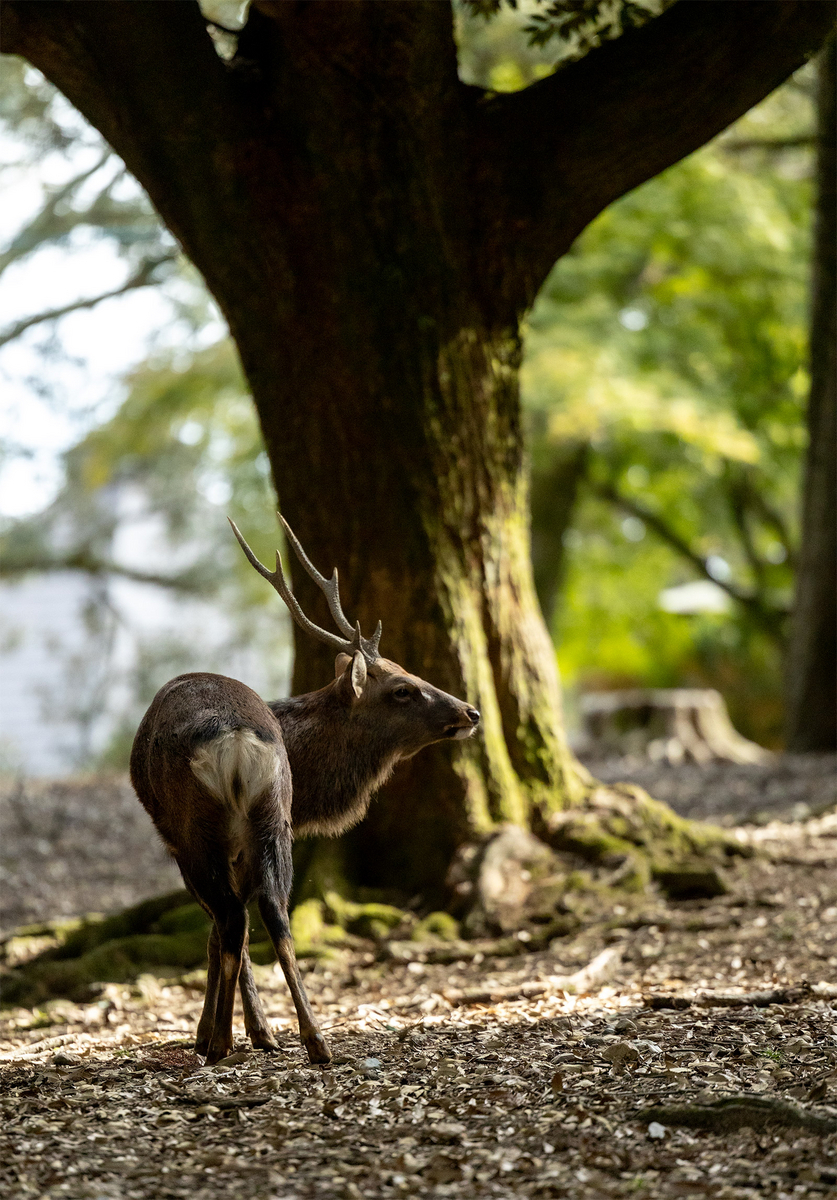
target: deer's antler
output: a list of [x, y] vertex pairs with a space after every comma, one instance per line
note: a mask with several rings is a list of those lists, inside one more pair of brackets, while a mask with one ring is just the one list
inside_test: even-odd
[[283, 570], [280, 554], [276, 551], [276, 568], [272, 573], [257, 558], [232, 520], [228, 518], [231, 527], [249, 562], [273, 586], [287, 606], [294, 621], [309, 634], [340, 651], [352, 655], [359, 650], [363, 655], [367, 665], [372, 665], [379, 657], [379, 645], [382, 629], [380, 620], [372, 637], [368, 640], [362, 636], [359, 623], [353, 627], [343, 612], [339, 595], [338, 572], [334, 569], [331, 579], [325, 579], [311, 563], [298, 540], [285, 519], [278, 513], [289, 541], [298, 559], [306, 572], [325, 595], [331, 615], [345, 637], [340, 637], [319, 627], [306, 617], [286, 580]]

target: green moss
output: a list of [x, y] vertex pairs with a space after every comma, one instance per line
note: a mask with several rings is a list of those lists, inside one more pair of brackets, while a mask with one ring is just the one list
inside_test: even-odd
[[148, 930], [164, 915], [175, 909], [194, 904], [191, 897], [184, 889], [147, 900], [110, 917], [93, 921], [87, 920], [72, 932], [54, 954], [59, 959], [75, 958], [104, 943]]
[[396, 907], [378, 902], [361, 903], [348, 900], [334, 891], [328, 891], [325, 897], [326, 911], [333, 921], [349, 932], [358, 936], [379, 939], [386, 937], [389, 932], [402, 924], [406, 918], [404, 911]]
[[291, 907], [295, 908], [302, 902], [312, 899], [323, 899], [328, 891], [349, 895], [352, 890], [346, 877], [345, 866], [345, 845], [341, 839], [327, 838], [305, 838], [295, 844], [293, 853], [294, 881]]
[[171, 934], [201, 930], [208, 936], [210, 925], [210, 918], [197, 903], [183, 905], [165, 913], [155, 923], [155, 932]]
[[[483, 580], [463, 578], [457, 557], [449, 564], [441, 552], [437, 562], [437, 574], [447, 601], [448, 619], [465, 683], [465, 693], [481, 711], [480, 738], [458, 746], [454, 767], [466, 786], [466, 802], [474, 833], [500, 822], [525, 824], [528, 816], [525, 795], [511, 761], [503, 727], [502, 715], [483, 623]], [[443, 537], [438, 548], [445, 549]]]
[[644, 888], [652, 876], [696, 860], [719, 860], [726, 856], [745, 853], [740, 844], [725, 830], [681, 817], [634, 785], [616, 785], [608, 788], [598, 785], [590, 790], [584, 806], [555, 815], [548, 824], [548, 840], [554, 848], [575, 853], [592, 863], [623, 868], [613, 880], [629, 891]]
[[73, 918], [67, 919], [61, 918], [44, 922], [17, 927], [14, 932], [14, 937], [18, 939], [31, 938], [54, 937], [63, 942], [69, 934], [78, 929], [86, 921], [97, 921], [101, 919], [99, 914], [91, 914], [86, 918]]
[[629, 852], [610, 882], [611, 888], [631, 893], [643, 893], [647, 888], [652, 876], [652, 868], [647, 858], [642, 854], [635, 852]]
[[268, 940], [254, 942], [251, 941], [249, 948], [250, 957], [252, 962], [257, 965], [266, 966], [276, 961], [276, 955], [272, 943]]
[[466, 809], [469, 829], [476, 835], [488, 833], [493, 829], [494, 825], [490, 812], [487, 789], [479, 761], [474, 757], [459, 752], [454, 759], [454, 770], [461, 780], [464, 788], [464, 801]]
[[136, 934], [99, 945], [73, 959], [43, 958], [7, 975], [3, 980], [2, 1001], [4, 1006], [17, 1005], [31, 1007], [57, 995], [82, 1000], [89, 996], [93, 984], [101, 982], [123, 982], [135, 978], [144, 970], [159, 968], [191, 968], [206, 961], [206, 935], [204, 930], [173, 934]]
[[448, 913], [440, 911], [430, 913], [417, 924], [412, 934], [412, 940], [419, 941], [434, 939], [445, 941], [456, 941], [460, 936], [459, 924], [454, 917]]
[[291, 916], [291, 929], [297, 957], [327, 957], [332, 946], [352, 944], [353, 940], [347, 932], [338, 925], [327, 923], [325, 906], [323, 901], [316, 899], [310, 899], [296, 906]]

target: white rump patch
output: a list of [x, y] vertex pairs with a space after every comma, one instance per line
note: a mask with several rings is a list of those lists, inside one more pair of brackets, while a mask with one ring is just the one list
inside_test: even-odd
[[190, 762], [192, 772], [202, 785], [215, 797], [232, 808], [247, 812], [251, 803], [272, 789], [276, 779], [279, 760], [275, 745], [263, 742], [251, 729], [240, 729], [233, 731], [226, 731], [197, 751]]

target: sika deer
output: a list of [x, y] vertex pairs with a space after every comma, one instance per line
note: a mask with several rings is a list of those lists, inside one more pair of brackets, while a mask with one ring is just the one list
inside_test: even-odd
[[212, 919], [206, 997], [197, 1032], [196, 1051], [213, 1064], [231, 1053], [235, 988], [239, 983], [246, 1031], [255, 1049], [277, 1049], [256, 989], [248, 952], [248, 903], [255, 898], [296, 1007], [301, 1038], [312, 1063], [327, 1063], [332, 1055], [314, 1017], [297, 967], [288, 919], [293, 833], [337, 835], [363, 819], [372, 795], [400, 760], [437, 741], [470, 737], [479, 723], [479, 712], [378, 655], [381, 623], [369, 640], [347, 620], [341, 606], [336, 568], [328, 581], [316, 571], [283, 518], [285, 532], [302, 566], [323, 591], [341, 637], [318, 627], [305, 616], [284, 577], [279, 553], [272, 573], [259, 562], [232, 521], [232, 528], [252, 566], [274, 586], [299, 626], [338, 651], [335, 679], [321, 690], [268, 705], [242, 683], [217, 674], [199, 673], [179, 676], [160, 689], [138, 729], [131, 756], [131, 779], [138, 796], [179, 867], [187, 888]]

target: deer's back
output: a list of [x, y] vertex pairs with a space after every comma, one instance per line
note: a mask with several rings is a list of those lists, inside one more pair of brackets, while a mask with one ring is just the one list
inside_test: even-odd
[[279, 721], [257, 694], [240, 682], [221, 675], [197, 673], [179, 676], [165, 685], [157, 694], [138, 728], [131, 755], [131, 780], [139, 798], [172, 851], [176, 853], [211, 830], [233, 829], [257, 803], [270, 809], [276, 825], [290, 821], [291, 791], [290, 770]]

